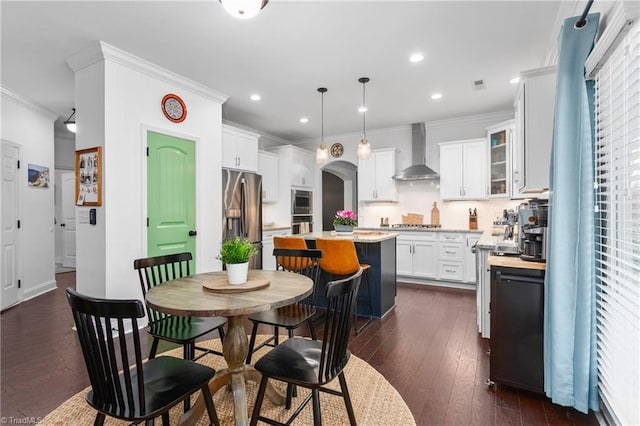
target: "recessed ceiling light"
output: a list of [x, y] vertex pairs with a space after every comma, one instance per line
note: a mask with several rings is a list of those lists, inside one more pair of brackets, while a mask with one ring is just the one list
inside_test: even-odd
[[431, 99], [435, 100], [440, 99], [441, 99], [443, 95], [440, 93], [435, 93], [431, 95]]
[[358, 108], [358, 112], [363, 113], [368, 111], [367, 107], [363, 106], [362, 106]]
[[301, 118], [300, 118], [299, 122], [304, 124], [308, 123], [309, 119], [307, 117], [303, 117]]
[[515, 77], [511, 79], [508, 81], [512, 84], [516, 84], [519, 83], [520, 79], [520, 77]]
[[261, 96], [258, 94], [252, 94], [250, 97], [251, 100], [253, 101], [257, 101], [261, 100]]
[[420, 62], [424, 60], [424, 55], [421, 53], [413, 53], [415, 54], [411, 54], [409, 58], [410, 62], [415, 63]]

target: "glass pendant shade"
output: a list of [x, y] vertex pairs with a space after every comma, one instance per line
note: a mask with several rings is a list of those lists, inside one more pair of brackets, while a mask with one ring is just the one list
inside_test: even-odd
[[239, 19], [249, 19], [255, 17], [259, 13], [261, 9], [265, 7], [269, 0], [220, 0], [223, 7], [229, 14]]
[[369, 159], [371, 150], [370, 143], [369, 145], [368, 140], [363, 138], [358, 145], [358, 159], [362, 160], [366, 160]]
[[317, 164], [322, 165], [323, 165], [328, 161], [329, 153], [328, 148], [323, 144], [321, 144], [317, 149], [316, 156], [316, 160]]

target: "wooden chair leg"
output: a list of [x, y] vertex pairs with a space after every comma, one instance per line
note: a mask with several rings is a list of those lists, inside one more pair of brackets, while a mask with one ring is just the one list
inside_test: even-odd
[[251, 417], [250, 424], [252, 426], [257, 426], [258, 419], [263, 401], [268, 380], [267, 376], [263, 376], [261, 380], [258, 392], [254, 406], [254, 409]]
[[170, 413], [167, 412], [163, 413], [161, 418], [163, 426], [170, 426], [170, 421], [169, 414]]
[[[291, 405], [291, 397], [297, 397], [297, 386], [294, 384], [288, 383], [287, 386], [287, 398], [285, 406], [286, 409], [289, 409]], [[290, 339], [294, 337], [294, 330], [290, 327], [288, 330], [288, 336]]]
[[354, 314], [354, 325], [355, 335], [359, 334], [373, 319], [373, 313], [372, 315], [373, 310], [372, 301], [371, 290], [368, 277], [368, 271], [364, 271], [363, 276], [363, 283], [367, 290], [369, 313], [368, 319], [360, 326], [358, 326], [357, 321], [358, 314], [357, 313], [357, 296], [356, 299], [356, 308]]
[[320, 403], [319, 390], [315, 387], [312, 391], [313, 414], [314, 422], [314, 426], [321, 426], [322, 424], [321, 418]]
[[210, 422], [215, 426], [219, 426], [219, 422], [212, 398], [212, 395], [207, 383], [202, 389], [203, 396], [208, 414]]
[[307, 320], [307, 324], [310, 332], [310, 335], [313, 340], [317, 340], [317, 337], [315, 329], [312, 318], [311, 318]]
[[258, 324], [257, 322], [254, 322], [253, 325], [251, 336], [249, 344], [247, 357], [246, 362], [246, 364], [251, 364], [252, 355], [253, 353], [256, 339]]
[[105, 415], [102, 413], [98, 412], [94, 421], [94, 426], [102, 426], [104, 423], [105, 419]]
[[225, 334], [223, 326], [222, 326], [218, 328], [218, 332], [220, 337], [221, 343], [224, 343]]
[[153, 339], [152, 346], [150, 350], [149, 359], [153, 359], [155, 358], [158, 347], [159, 339], [155, 337]]
[[350, 422], [350, 426], [356, 426], [356, 422], [354, 413], [346, 382], [346, 380], [344, 376], [344, 372], [340, 372], [338, 376], [341, 388], [341, 390]]

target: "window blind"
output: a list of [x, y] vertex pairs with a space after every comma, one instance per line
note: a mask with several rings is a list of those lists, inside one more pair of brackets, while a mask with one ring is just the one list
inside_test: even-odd
[[595, 228], [596, 232], [596, 283], [597, 301], [596, 310], [599, 393], [606, 420], [612, 424], [640, 425], [640, 304], [640, 26], [636, 22], [620, 40], [595, 76], [595, 94], [596, 144], [595, 148], [596, 198]]

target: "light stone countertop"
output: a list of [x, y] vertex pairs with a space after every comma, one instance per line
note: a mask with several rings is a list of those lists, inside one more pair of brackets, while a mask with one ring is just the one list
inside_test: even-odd
[[347, 239], [355, 241], [353, 242], [371, 243], [375, 243], [398, 237], [398, 233], [394, 232], [387, 232], [376, 230], [369, 230], [355, 229], [351, 235], [339, 235], [334, 231], [321, 231], [294, 235], [297, 237], [301, 237], [307, 239], [316, 239], [320, 238], [335, 239]]
[[482, 230], [460, 229], [433, 228], [422, 228], [408, 229], [388, 227], [358, 227], [357, 230], [371, 230], [385, 232], [401, 233], [406, 232], [424, 232], [457, 233], [481, 233], [486, 232]]

